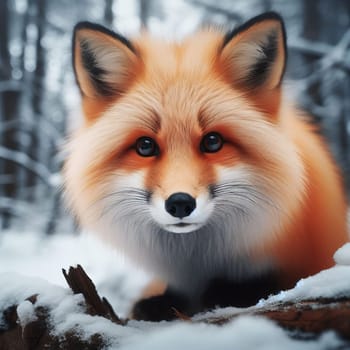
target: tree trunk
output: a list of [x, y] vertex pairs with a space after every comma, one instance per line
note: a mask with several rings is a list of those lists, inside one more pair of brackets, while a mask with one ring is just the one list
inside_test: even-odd
[[[4, 82], [5, 86], [3, 90], [0, 90], [0, 123], [3, 125], [18, 117], [18, 109], [20, 98], [20, 90], [11, 87], [12, 79], [12, 70], [9, 52], [9, 27], [11, 14], [9, 8], [9, 0], [5, 0], [0, 2], [0, 32], [2, 37], [0, 41], [0, 80]], [[13, 198], [16, 194], [16, 174], [19, 168], [19, 167], [14, 161], [7, 159], [0, 159], [0, 167], [1, 173], [9, 180], [0, 187], [0, 196]], [[0, 133], [1, 144], [6, 148], [11, 150], [16, 149], [18, 145], [17, 140], [16, 130], [12, 129]], [[6, 229], [10, 226], [13, 215], [14, 214], [12, 208], [0, 208], [0, 214], [2, 217], [2, 228]]]

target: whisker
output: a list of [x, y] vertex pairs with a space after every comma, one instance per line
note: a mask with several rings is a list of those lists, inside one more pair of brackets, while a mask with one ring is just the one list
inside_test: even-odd
[[145, 190], [135, 188], [127, 187], [109, 193], [100, 198], [95, 204], [103, 204], [103, 208], [101, 212], [101, 217], [105, 217], [110, 215], [112, 212], [112, 219], [114, 222], [117, 218], [121, 218], [132, 217], [137, 221], [138, 221], [142, 218], [146, 217], [149, 212], [148, 206], [147, 205], [149, 197], [149, 192]]
[[235, 214], [237, 214], [237, 209], [242, 210], [243, 215], [247, 217], [249, 215], [253, 213], [250, 207], [251, 205], [261, 207], [269, 208], [274, 211], [281, 211], [281, 208], [277, 206], [275, 202], [255, 186], [249, 183], [234, 181], [229, 181], [213, 186], [212, 191], [213, 191], [214, 201], [217, 208], [225, 211], [229, 208]]

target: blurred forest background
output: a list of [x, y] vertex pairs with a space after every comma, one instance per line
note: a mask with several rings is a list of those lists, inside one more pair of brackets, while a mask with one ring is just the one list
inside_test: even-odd
[[0, 229], [15, 228], [21, 230], [36, 230], [50, 234], [59, 231], [74, 231], [73, 221], [63, 209], [60, 172], [64, 159], [62, 148], [66, 136], [80, 120], [79, 94], [74, 84], [70, 55], [72, 28], [77, 21], [86, 20], [98, 22], [127, 35], [136, 33], [143, 26], [156, 34], [174, 37], [181, 37], [204, 23], [222, 24], [229, 29], [262, 12], [272, 10], [278, 11], [284, 16], [287, 28], [289, 56], [287, 78], [292, 80], [298, 103], [315, 117], [315, 122], [321, 125], [322, 133], [327, 137], [332, 151], [344, 171], [348, 190], [350, 181], [350, 0], [221, 0], [74, 0], [0, 0]]

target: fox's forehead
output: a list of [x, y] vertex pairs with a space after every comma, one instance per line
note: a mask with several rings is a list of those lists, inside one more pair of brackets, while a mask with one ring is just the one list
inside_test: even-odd
[[223, 33], [214, 29], [208, 29], [196, 33], [180, 42], [171, 42], [146, 34], [133, 41], [142, 58], [143, 66], [143, 71], [136, 86], [142, 97], [143, 102], [149, 101], [149, 110], [154, 110], [152, 120], [158, 119], [158, 124], [161, 130], [177, 129], [182, 132], [199, 132], [211, 123], [218, 124], [223, 113], [231, 114], [235, 110], [243, 108], [247, 101], [242, 96], [242, 92], [236, 89], [225, 81], [217, 68], [220, 63], [218, 59], [219, 53], [222, 48], [224, 37]]
[[213, 128], [227, 123], [229, 117], [231, 125], [236, 116], [242, 114], [242, 109], [247, 109], [247, 101], [241, 93], [224, 82], [209, 75], [195, 76], [190, 77], [182, 75], [160, 79], [155, 77], [151, 83], [141, 81], [123, 97], [115, 102], [106, 115], [107, 121], [120, 127], [121, 123], [129, 125], [130, 130], [139, 129], [151, 132], [150, 136], [154, 134], [178, 137], [183, 140], [188, 139], [196, 135], [200, 136], [205, 132], [213, 131]]
[[[180, 79], [171, 81], [167, 80], [158, 81], [158, 83], [153, 85], [141, 83], [135, 90], [116, 103], [112, 111], [115, 111], [114, 115], [119, 124], [121, 118], [130, 123], [131, 127], [137, 129], [141, 128], [146, 132], [150, 132], [150, 135], [155, 134], [166, 137], [170, 135], [180, 134], [182, 140], [191, 135], [200, 131], [200, 117], [206, 96], [195, 82], [185, 82]], [[127, 107], [124, 114], [124, 107]]]
[[[235, 91], [227, 87], [220, 82], [191, 79], [187, 79], [179, 77], [178, 79], [166, 79], [160, 80], [155, 84], [142, 84], [132, 93], [127, 96], [127, 104], [134, 107], [129, 109], [130, 113], [135, 114], [134, 122], [136, 126], [141, 126], [140, 121], [153, 132], [163, 134], [171, 134], [180, 133], [183, 138], [196, 134], [200, 134], [211, 124], [219, 124], [223, 115], [222, 111], [231, 115], [237, 104], [242, 106], [238, 95], [236, 96]], [[125, 104], [121, 101], [116, 101], [116, 107]], [[221, 104], [226, 105], [230, 110], [220, 107]]]
[[218, 56], [223, 44], [223, 35], [220, 31], [208, 30], [196, 33], [180, 42], [172, 42], [152, 36], [146, 33], [132, 41], [138, 54], [142, 59], [142, 69], [131, 89], [121, 97], [117, 99], [107, 115], [112, 117], [119, 124], [121, 116], [131, 126], [144, 129], [163, 136], [165, 138], [182, 136], [178, 139], [189, 140], [195, 135], [199, 136], [224, 122], [227, 116], [232, 116], [247, 105], [247, 100], [242, 96], [242, 92], [227, 83], [216, 69], [218, 63]]
[[223, 43], [223, 34], [218, 31], [208, 29], [196, 33], [179, 42], [172, 42], [146, 34], [134, 39], [133, 42], [142, 59], [144, 67], [145, 78], [149, 78], [154, 79], [155, 75], [163, 77], [175, 77], [184, 74], [197, 75], [205, 74], [212, 70], [214, 62]]

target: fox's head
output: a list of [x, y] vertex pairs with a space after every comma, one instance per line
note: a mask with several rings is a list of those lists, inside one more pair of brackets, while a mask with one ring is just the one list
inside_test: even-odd
[[85, 122], [70, 143], [70, 153], [65, 169], [67, 195], [73, 209], [82, 223], [98, 230], [110, 230], [123, 241], [131, 241], [142, 235], [149, 235], [150, 246], [155, 243], [151, 236], [182, 236], [183, 246], [187, 236], [211, 240], [220, 239], [228, 249], [239, 251], [252, 249], [277, 235], [281, 225], [286, 225], [301, 200], [303, 189], [303, 166], [283, 124], [281, 94], [281, 83], [286, 63], [285, 30], [281, 19], [276, 13], [267, 13], [251, 20], [240, 27], [226, 34], [214, 29], [203, 30], [180, 42], [172, 43], [152, 37], [145, 33], [131, 41], [99, 25], [83, 22], [75, 27], [73, 45], [73, 62], [76, 79], [81, 93]]

